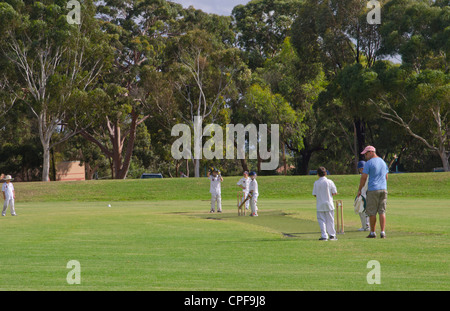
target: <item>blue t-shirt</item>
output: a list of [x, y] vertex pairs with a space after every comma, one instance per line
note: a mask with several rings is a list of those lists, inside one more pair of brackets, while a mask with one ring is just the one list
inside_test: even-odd
[[368, 191], [383, 190], [387, 190], [387, 184], [386, 175], [389, 171], [388, 167], [384, 160], [380, 157], [376, 157], [371, 159], [367, 161], [362, 172], [369, 175]]

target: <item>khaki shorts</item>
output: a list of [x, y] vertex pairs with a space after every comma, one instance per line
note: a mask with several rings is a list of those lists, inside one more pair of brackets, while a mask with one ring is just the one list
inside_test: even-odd
[[369, 216], [374, 216], [378, 213], [379, 214], [385, 214], [386, 210], [387, 196], [387, 191], [385, 190], [376, 190], [374, 191], [367, 191], [367, 199], [366, 214]]

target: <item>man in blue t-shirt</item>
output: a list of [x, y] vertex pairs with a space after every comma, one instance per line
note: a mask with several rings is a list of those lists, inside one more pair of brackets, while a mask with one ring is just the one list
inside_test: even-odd
[[372, 146], [368, 146], [360, 153], [365, 156], [366, 162], [361, 176], [358, 196], [361, 196], [361, 191], [366, 182], [367, 178], [369, 178], [368, 184], [366, 212], [370, 220], [370, 233], [368, 238], [375, 238], [376, 215], [378, 212], [381, 230], [380, 237], [385, 238], [386, 237], [385, 230], [386, 217], [385, 217], [387, 197], [387, 182], [389, 169], [384, 160], [377, 156], [376, 149]]

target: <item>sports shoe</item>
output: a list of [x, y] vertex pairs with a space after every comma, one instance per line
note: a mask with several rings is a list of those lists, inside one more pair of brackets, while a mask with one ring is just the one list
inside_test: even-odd
[[376, 234], [370, 234], [366, 237], [369, 238], [376, 238]]
[[330, 235], [329, 240], [332, 240], [337, 241], [337, 237], [335, 236], [331, 236]]
[[319, 241], [326, 241], [329, 239], [325, 238], [321, 237], [320, 239], [319, 237]]
[[386, 238], [386, 234], [384, 233], [380, 233], [380, 238], [385, 239]]

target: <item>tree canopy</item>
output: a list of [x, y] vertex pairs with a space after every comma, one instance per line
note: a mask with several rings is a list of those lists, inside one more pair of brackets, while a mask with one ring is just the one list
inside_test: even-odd
[[[366, 0], [253, 0], [235, 7], [230, 16], [220, 16], [164, 0], [80, 1], [80, 24], [67, 22], [68, 1], [10, 1], [0, 1], [0, 161], [1, 172], [15, 175], [18, 180], [49, 180], [55, 178], [54, 169], [57, 161], [78, 160], [85, 164], [87, 178], [136, 178], [144, 171], [160, 172], [167, 176], [187, 175], [201, 177], [208, 166], [219, 166], [224, 174], [236, 174], [251, 169], [266, 174], [307, 174], [318, 165], [325, 166], [333, 173], [355, 173], [362, 149], [369, 144], [376, 146], [379, 154], [396, 171], [430, 171], [438, 167], [449, 170], [450, 144], [449, 122], [450, 88], [449, 58], [450, 40], [450, 9], [448, 0], [381, 0], [381, 24], [368, 23], [367, 16], [370, 11]], [[203, 124], [214, 123], [225, 129], [227, 124], [279, 124], [280, 133], [279, 148], [281, 157], [277, 170], [261, 171], [261, 159], [208, 159], [174, 158], [171, 153], [173, 125], [182, 123], [194, 130], [194, 120], [201, 117]], [[246, 135], [247, 152], [252, 148]]]

